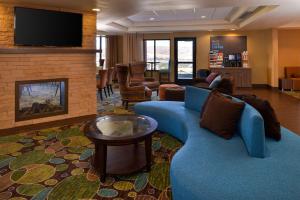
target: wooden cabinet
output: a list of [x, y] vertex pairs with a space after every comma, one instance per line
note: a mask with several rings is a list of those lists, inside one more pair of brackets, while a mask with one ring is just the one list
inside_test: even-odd
[[234, 78], [235, 83], [236, 87], [252, 87], [251, 68], [233, 67], [212, 67], [210, 68], [211, 72], [216, 72], [221, 74], [226, 77], [226, 76], [230, 76]]

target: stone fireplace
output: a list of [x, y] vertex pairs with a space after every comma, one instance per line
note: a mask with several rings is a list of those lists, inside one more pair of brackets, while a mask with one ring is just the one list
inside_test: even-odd
[[[70, 123], [74, 123], [89, 119], [96, 116], [96, 65], [95, 61], [96, 52], [95, 48], [96, 28], [96, 14], [93, 12], [79, 12], [83, 14], [82, 47], [71, 48], [47, 47], [26, 47], [14, 45], [14, 6], [21, 6], [44, 9], [56, 10], [57, 8], [33, 6], [14, 3], [0, 3], [0, 17], [1, 21], [0, 40], [0, 135], [14, 133], [19, 133], [23, 131], [41, 129], [41, 128], [64, 125]], [[61, 10], [64, 11], [77, 12], [73, 10]]]
[[16, 121], [19, 121], [33, 119], [52, 116], [64, 114], [68, 114], [68, 79], [48, 79], [46, 80], [40, 80], [20, 81], [16, 81], [15, 86], [16, 86], [15, 91], [16, 102], [15, 111], [15, 117]]

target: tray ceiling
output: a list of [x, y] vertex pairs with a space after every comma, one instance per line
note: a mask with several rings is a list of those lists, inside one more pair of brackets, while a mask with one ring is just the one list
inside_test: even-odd
[[243, 29], [258, 29], [300, 27], [300, 0], [204, 0], [111, 0], [0, 0], [0, 2], [5, 2], [9, 3], [16, 2], [26, 5], [41, 5], [85, 11], [90, 11], [94, 8], [100, 8], [101, 10], [98, 15], [97, 27], [99, 31], [114, 32], [153, 32], [176, 31], [218, 30]]

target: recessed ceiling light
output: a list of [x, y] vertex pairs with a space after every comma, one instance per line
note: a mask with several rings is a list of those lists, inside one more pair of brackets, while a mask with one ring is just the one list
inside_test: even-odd
[[155, 19], [156, 18], [152, 17], [148, 19], [151, 21], [154, 21]]
[[95, 8], [93, 9], [92, 10], [92, 11], [99, 12], [102, 10], [99, 8]]
[[204, 19], [207, 17], [204, 15], [202, 15], [201, 18]]
[[232, 29], [230, 30], [235, 31], [237, 29]]

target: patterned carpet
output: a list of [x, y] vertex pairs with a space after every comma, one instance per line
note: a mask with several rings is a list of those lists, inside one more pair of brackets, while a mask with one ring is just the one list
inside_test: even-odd
[[290, 91], [285, 91], [284, 93], [295, 98], [300, 99], [300, 91], [295, 91], [297, 92], [293, 91], [294, 92]]
[[[150, 173], [142, 172], [125, 176], [109, 176], [104, 183], [100, 182], [99, 178], [95, 171], [90, 169], [90, 160], [94, 150], [94, 146], [83, 134], [84, 123], [69, 126], [60, 127], [37, 131], [8, 136], [0, 137], [0, 199], [23, 200], [28, 199], [39, 200], [50, 199], [48, 200], [71, 199], [110, 199], [119, 200], [124, 199], [147, 200], [164, 200], [171, 199], [170, 187], [169, 168], [171, 159], [175, 153], [182, 145], [179, 141], [165, 134], [158, 132], [154, 134], [152, 147], [154, 160]], [[123, 109], [120, 105], [120, 99], [117, 93], [98, 105], [98, 110], [101, 115], [112, 114], [127, 114], [132, 112]]]

